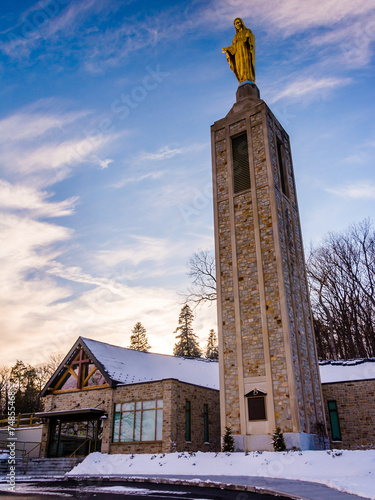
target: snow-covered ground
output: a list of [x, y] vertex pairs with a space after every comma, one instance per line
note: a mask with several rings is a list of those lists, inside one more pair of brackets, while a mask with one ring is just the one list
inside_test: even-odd
[[375, 499], [375, 450], [357, 451], [342, 450], [324, 451], [264, 452], [238, 453], [180, 453], [149, 455], [151, 454], [127, 455], [92, 453], [68, 474], [73, 476], [80, 475], [108, 476], [113, 475], [151, 476], [160, 474], [183, 476], [187, 475], [228, 476], [256, 476], [303, 480], [321, 483], [341, 491], [355, 494], [368, 498]]

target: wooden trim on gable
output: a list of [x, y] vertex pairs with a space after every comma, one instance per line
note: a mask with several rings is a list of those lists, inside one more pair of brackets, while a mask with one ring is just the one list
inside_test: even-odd
[[78, 388], [67, 389], [67, 390], [50, 389], [52, 394], [61, 394], [66, 393], [77, 392], [93, 390], [109, 388], [111, 387], [110, 384], [101, 384], [103, 385], [91, 386], [87, 386], [80, 389]]
[[[48, 382], [40, 393], [42, 397], [49, 393], [76, 392], [80, 390], [88, 390], [100, 388], [113, 387], [117, 386], [117, 382], [111, 379], [105, 371], [103, 366], [90, 351], [81, 337], [79, 337], [66, 356]], [[59, 388], [66, 382], [66, 374], [68, 373], [76, 379], [79, 386], [79, 375], [77, 375], [72, 367], [72, 363], [77, 362], [81, 357], [82, 350], [95, 366], [84, 379], [80, 369], [81, 379], [83, 387], [63, 390]], [[83, 385], [86, 384], [90, 377], [97, 369], [100, 372], [106, 382], [105, 384], [86, 387]]]

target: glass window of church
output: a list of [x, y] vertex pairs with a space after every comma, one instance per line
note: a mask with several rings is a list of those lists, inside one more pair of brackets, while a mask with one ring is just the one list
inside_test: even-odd
[[246, 133], [239, 135], [232, 138], [232, 149], [233, 171], [233, 188], [235, 194], [250, 188], [250, 182], [249, 159], [248, 149], [247, 134]]
[[63, 374], [57, 381], [54, 387], [51, 387], [52, 390], [57, 391], [79, 390], [99, 386], [107, 384], [105, 378], [85, 352], [82, 347], [79, 346], [74, 353], [72, 359], [69, 364], [65, 365]]
[[332, 437], [332, 441], [342, 441], [341, 433], [340, 428], [337, 404], [335, 400], [330, 400], [332, 401], [328, 401], [328, 406], [329, 414], [331, 429]]
[[189, 442], [191, 441], [191, 402], [187, 400], [186, 401], [186, 408], [185, 413], [186, 417], [185, 421], [186, 433], [186, 441]]
[[247, 398], [248, 404], [248, 417], [249, 421], [262, 420], [266, 420], [266, 415], [265, 396], [261, 395], [251, 396]]
[[113, 430], [113, 442], [157, 441], [162, 440], [163, 408], [163, 399], [158, 400], [142, 401], [122, 403], [115, 404], [115, 408]]

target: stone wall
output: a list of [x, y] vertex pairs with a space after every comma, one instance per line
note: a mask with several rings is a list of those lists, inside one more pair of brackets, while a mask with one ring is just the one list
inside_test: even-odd
[[[331, 448], [355, 449], [370, 448], [375, 448], [375, 379], [367, 380], [322, 384], [323, 394]], [[341, 442], [332, 442], [332, 435], [327, 401], [336, 400], [342, 440]]]
[[[174, 409], [173, 419], [174, 425], [173, 445], [169, 451], [220, 451], [220, 420], [219, 397], [219, 391], [176, 381], [172, 381], [172, 405]], [[186, 403], [187, 399], [191, 404], [191, 442], [186, 442]], [[209, 434], [209, 442], [204, 442], [204, 404], [208, 404]]]

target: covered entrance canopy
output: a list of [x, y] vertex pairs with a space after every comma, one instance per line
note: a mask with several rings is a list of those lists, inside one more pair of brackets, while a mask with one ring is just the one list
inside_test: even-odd
[[75, 452], [77, 456], [84, 456], [94, 451], [100, 451], [101, 447], [103, 417], [105, 416], [105, 411], [97, 408], [79, 408], [79, 409], [55, 411], [43, 412], [38, 413], [37, 416], [49, 420], [49, 426], [48, 457], [62, 457], [69, 456]]

